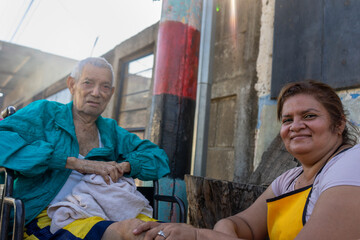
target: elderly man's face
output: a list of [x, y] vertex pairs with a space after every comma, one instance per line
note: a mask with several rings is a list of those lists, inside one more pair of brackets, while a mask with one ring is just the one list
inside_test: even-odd
[[83, 71], [78, 81], [70, 77], [68, 81], [68, 86], [73, 97], [73, 104], [74, 110], [80, 114], [84, 114], [89, 116], [98, 117], [105, 109], [114, 91], [114, 89], [111, 82], [112, 78], [111, 72], [109, 69], [97, 67], [90, 64], [84, 65]]

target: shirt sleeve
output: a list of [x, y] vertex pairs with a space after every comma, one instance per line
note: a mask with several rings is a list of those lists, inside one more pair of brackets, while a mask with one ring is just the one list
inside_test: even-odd
[[[14, 115], [0, 122], [0, 133], [1, 137], [0, 144], [0, 165], [14, 170], [25, 176], [30, 177], [44, 173], [49, 168], [64, 168], [66, 163], [67, 156], [58, 152], [55, 153], [53, 145], [45, 140], [42, 121], [41, 120], [41, 113], [35, 109], [40, 105], [39, 102], [28, 106], [29, 109], [23, 109], [19, 111]], [[37, 117], [33, 116], [34, 114], [38, 115]]]
[[126, 161], [130, 163], [131, 169], [130, 176], [144, 181], [151, 180], [155, 180], [160, 178], [170, 173], [168, 161], [169, 161], [167, 156], [164, 150], [159, 148], [157, 145], [148, 140], [144, 140], [140, 139], [137, 135], [130, 133], [123, 129], [119, 127], [117, 129], [118, 135], [118, 139], [119, 157], [118, 161]]
[[352, 148], [340, 154], [327, 163], [324, 168], [319, 177], [319, 181], [320, 193], [332, 187], [344, 185], [353, 186], [360, 186], [360, 145], [357, 145]]
[[29, 144], [16, 133], [12, 132], [5, 131], [1, 131], [2, 138], [2, 142], [0, 145], [0, 152], [2, 153], [0, 159], [0, 165], [4, 167], [12, 169], [19, 172], [24, 176], [31, 177], [45, 172], [49, 168], [65, 168], [64, 164], [59, 163], [66, 163], [66, 155], [56, 154], [54, 152], [53, 146], [45, 141], [37, 140]]

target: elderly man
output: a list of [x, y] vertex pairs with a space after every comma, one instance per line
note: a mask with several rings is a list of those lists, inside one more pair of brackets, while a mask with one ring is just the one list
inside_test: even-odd
[[14, 196], [23, 200], [25, 207], [26, 217], [25, 221], [26, 228], [25, 239], [28, 235], [32, 239], [85, 239], [87, 235], [91, 235], [93, 239], [122, 239], [117, 235], [122, 231], [122, 225], [96, 217], [81, 220], [77, 220], [52, 235], [47, 228], [51, 221], [46, 212], [47, 207], [62, 200], [82, 178], [83, 174], [94, 174], [101, 175], [106, 183], [115, 182], [124, 175], [145, 180], [152, 180], [160, 178], [169, 173], [168, 159], [164, 151], [154, 144], [147, 140], [143, 140], [119, 127], [115, 121], [100, 116], [105, 109], [114, 92], [113, 81], [114, 76], [111, 65], [103, 58], [88, 58], [79, 62], [67, 80], [67, 84], [73, 97], [73, 101], [66, 105], [44, 100], [33, 102], [13, 115], [0, 122], [0, 130], [2, 138], [0, 145], [0, 165], [15, 170], [16, 176], [14, 184]]

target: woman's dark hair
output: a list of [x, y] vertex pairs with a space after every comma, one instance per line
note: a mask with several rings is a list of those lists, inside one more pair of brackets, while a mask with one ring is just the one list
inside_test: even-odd
[[[313, 80], [304, 80], [306, 81], [296, 82], [290, 83], [284, 86], [281, 91], [278, 98], [277, 110], [277, 114], [278, 120], [281, 120], [282, 111], [284, 103], [287, 99], [298, 94], [304, 94], [312, 96], [322, 104], [328, 112], [330, 116], [331, 120], [331, 130], [335, 130], [344, 120], [347, 123], [344, 130], [342, 134], [343, 144], [347, 144], [354, 145], [357, 143], [359, 132], [358, 128], [353, 124], [347, 120], [346, 114], [341, 101], [339, 97], [336, 93], [333, 88], [326, 84]], [[352, 128], [353, 131], [349, 131], [349, 127]]]

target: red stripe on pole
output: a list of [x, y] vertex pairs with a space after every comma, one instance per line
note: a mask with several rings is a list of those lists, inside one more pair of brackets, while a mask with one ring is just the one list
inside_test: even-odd
[[170, 94], [182, 97], [187, 97], [196, 101], [197, 76], [198, 70], [198, 62], [200, 42], [200, 31], [191, 26], [175, 21], [167, 21], [161, 23], [159, 29], [157, 48], [154, 87], [154, 95], [166, 94]]

